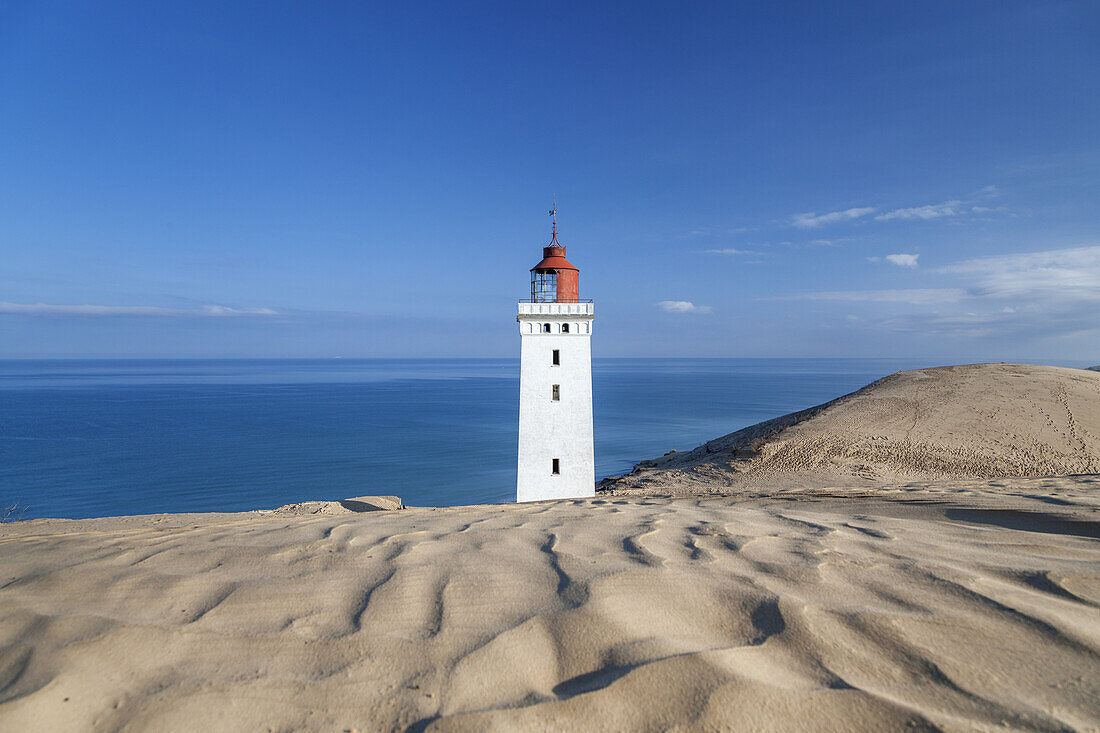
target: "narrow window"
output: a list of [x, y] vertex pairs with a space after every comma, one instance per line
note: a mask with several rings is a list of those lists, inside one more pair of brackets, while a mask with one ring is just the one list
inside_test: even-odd
[[552, 365], [556, 366], [560, 366], [560, 351], [556, 349], [552, 351]]
[[551, 331], [551, 325], [548, 323], [544, 324], [543, 325], [543, 332], [546, 333], [550, 333]]
[[552, 458], [552, 475], [560, 475], [560, 462], [558, 458]]
[[560, 401], [560, 385], [556, 384], [552, 384], [552, 401]]
[[568, 323], [564, 323], [563, 325], [562, 323], [562, 332], [565, 333], [569, 333], [569, 325]]

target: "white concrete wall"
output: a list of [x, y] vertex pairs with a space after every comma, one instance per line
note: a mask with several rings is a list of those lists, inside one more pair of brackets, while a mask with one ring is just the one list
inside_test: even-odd
[[[517, 502], [595, 496], [590, 339], [593, 313], [592, 304], [537, 304], [521, 303], [519, 321], [521, 337], [521, 360]], [[552, 402], [552, 387], [560, 384], [560, 401]], [[552, 475], [552, 458], [559, 458], [560, 475]], [[552, 352], [559, 349], [560, 366], [552, 366]], [[531, 307], [547, 308], [546, 312], [530, 312]], [[551, 327], [550, 333], [543, 333], [542, 325], [549, 323]], [[569, 333], [562, 333], [563, 323], [569, 323]], [[550, 314], [549, 308], [566, 309]]]

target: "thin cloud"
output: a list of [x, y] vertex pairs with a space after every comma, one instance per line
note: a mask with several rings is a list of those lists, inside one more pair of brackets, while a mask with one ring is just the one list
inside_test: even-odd
[[[845, 319], [863, 329], [919, 334], [926, 337], [981, 338], [1015, 339], [1022, 343], [1042, 339], [1073, 337], [1091, 338], [1100, 331], [1100, 244], [1043, 251], [985, 256], [963, 260], [943, 267], [923, 270], [922, 277], [935, 278], [957, 287], [812, 292], [777, 298], [781, 300], [831, 301], [853, 303], [892, 303], [918, 306], [908, 310], [899, 306], [896, 313], [861, 320]], [[918, 267], [917, 255], [869, 257], [870, 261], [889, 262], [902, 267]]]
[[845, 238], [823, 239], [814, 239], [807, 241], [796, 242], [787, 240], [776, 242], [775, 245], [797, 249], [812, 247], [839, 247], [844, 242], [853, 240], [851, 238], [843, 237]]
[[878, 325], [888, 330], [900, 333], [918, 333], [925, 336], [932, 335], [957, 336], [972, 338], [988, 337], [995, 334], [1009, 324], [1003, 314], [986, 314], [970, 312], [950, 313], [909, 314], [896, 316], [882, 320]]
[[658, 302], [657, 306], [667, 312], [674, 313], [690, 313], [705, 314], [713, 312], [712, 306], [697, 305], [689, 301], [675, 301], [668, 300]]
[[258, 316], [271, 316], [280, 315], [276, 311], [266, 308], [249, 308], [241, 309], [218, 305], [206, 305], [199, 309], [184, 310], [150, 306], [65, 305], [38, 303], [22, 304], [18, 303], [0, 302], [0, 314], [41, 316], [56, 315], [91, 316], [166, 316], [177, 317], [182, 316], [205, 317]]
[[1003, 338], [1008, 337], [1017, 338], [1022, 341], [1035, 338], [1100, 333], [1100, 324], [1095, 317], [1095, 307], [1076, 306], [1054, 310], [1040, 307], [1016, 308], [1006, 307], [996, 311], [917, 314], [905, 314], [882, 320], [879, 325], [889, 330], [897, 332], [972, 338], [993, 337]]
[[871, 207], [858, 207], [845, 210], [831, 212], [819, 215], [813, 212], [796, 214], [791, 217], [790, 225], [801, 228], [815, 228], [827, 224], [856, 219], [873, 213], [875, 209]]
[[744, 227], [738, 227], [720, 229], [712, 227], [697, 227], [688, 232], [686, 235], [680, 235], [680, 238], [718, 237], [722, 236], [740, 234], [760, 229], [754, 226], [751, 227], [748, 226]]
[[[954, 199], [935, 204], [898, 208], [880, 213], [873, 218], [878, 221], [907, 220], [928, 220], [955, 217], [1001, 210], [988, 205], [989, 201], [1000, 196], [1001, 192], [997, 187], [991, 185], [983, 188], [966, 199]], [[875, 213], [877, 209], [873, 207], [855, 207], [849, 209], [819, 214], [812, 212], [794, 214], [789, 221], [789, 225], [800, 228], [815, 228], [825, 225], [858, 219]]]
[[890, 254], [885, 256], [885, 260], [890, 263], [901, 267], [916, 268], [918, 267], [919, 254]]
[[959, 200], [953, 200], [938, 204], [896, 209], [876, 216], [875, 219], [880, 221], [901, 220], [912, 220], [916, 219], [925, 220], [947, 217], [959, 216], [970, 211], [969, 207]]
[[735, 248], [726, 248], [724, 249], [712, 249], [704, 250], [704, 253], [712, 254], [733, 255], [757, 255], [762, 253], [758, 251], [737, 249]]
[[980, 257], [962, 261], [929, 272], [933, 274], [953, 276], [964, 281], [966, 297], [965, 308], [901, 314], [879, 321], [878, 325], [891, 331], [971, 338], [990, 337], [1028, 339], [1100, 333], [1100, 245], [1034, 252]]
[[850, 291], [835, 291], [815, 292], [777, 298], [779, 300], [806, 300], [896, 303], [906, 303], [920, 305], [954, 303], [967, 297], [966, 290], [955, 288], [941, 288], [939, 289], [893, 289]]
[[963, 261], [941, 268], [936, 272], [975, 278], [977, 291], [983, 296], [1003, 298], [1043, 299], [1059, 301], [1100, 301], [1100, 245], [1037, 252], [981, 257]]
[[214, 305], [205, 305], [202, 310], [203, 315], [214, 316], [260, 315], [264, 316], [271, 315], [279, 315], [276, 311], [266, 308], [257, 308], [237, 309], [224, 306]]
[[930, 220], [943, 218], [960, 217], [972, 214], [984, 213], [999, 210], [982, 203], [1001, 196], [1001, 192], [997, 187], [991, 185], [983, 188], [967, 200], [955, 199], [936, 204], [899, 208], [878, 215], [874, 218], [879, 221], [904, 220]]

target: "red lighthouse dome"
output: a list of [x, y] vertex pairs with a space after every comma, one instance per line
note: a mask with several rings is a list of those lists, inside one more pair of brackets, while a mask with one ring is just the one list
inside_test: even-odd
[[566, 248], [556, 241], [556, 217], [553, 226], [551, 243], [543, 248], [543, 258], [531, 271], [531, 297], [533, 302], [548, 302], [571, 303], [579, 302], [579, 270], [565, 258]]

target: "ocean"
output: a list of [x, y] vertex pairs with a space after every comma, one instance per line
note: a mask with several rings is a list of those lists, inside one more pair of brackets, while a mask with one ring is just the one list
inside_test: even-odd
[[[330, 500], [362, 495], [399, 495], [408, 505], [439, 506], [514, 501], [518, 410], [518, 360], [329, 360], [0, 360], [0, 509], [18, 503], [24, 519], [43, 517], [78, 518], [168, 512], [220, 512], [270, 508], [306, 500]], [[881, 359], [595, 359], [593, 367], [596, 479], [625, 472], [640, 460], [687, 448], [746, 426], [838, 397], [892, 372], [933, 364]]]

